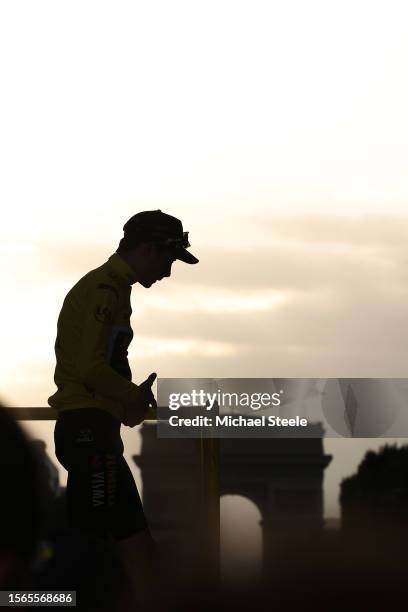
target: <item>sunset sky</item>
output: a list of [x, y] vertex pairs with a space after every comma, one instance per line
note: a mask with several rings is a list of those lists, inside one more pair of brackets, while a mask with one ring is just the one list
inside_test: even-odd
[[[190, 233], [191, 251], [201, 260], [195, 267], [175, 262], [172, 277], [146, 290], [136, 283], [132, 293], [134, 339], [129, 352], [134, 381], [139, 383], [153, 370], [164, 377], [407, 377], [408, 235], [408, 66], [407, 7], [404, 1], [283, 1], [131, 2], [77, 1], [4, 1], [0, 8], [0, 143], [2, 223], [2, 353], [0, 391], [3, 404], [14, 406], [44, 406], [53, 390], [55, 325], [65, 293], [87, 271], [102, 264], [116, 250], [125, 221], [138, 211], [159, 208], [180, 218]], [[367, 447], [378, 447], [382, 440], [326, 440], [325, 451], [336, 454], [325, 481], [325, 516], [338, 516], [338, 481], [355, 470]], [[53, 456], [51, 423], [29, 426], [34, 435], [44, 435]], [[125, 428], [127, 458], [138, 449], [138, 432]]]

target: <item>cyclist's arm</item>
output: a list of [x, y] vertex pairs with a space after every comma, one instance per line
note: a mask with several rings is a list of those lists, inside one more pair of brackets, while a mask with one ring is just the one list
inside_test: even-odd
[[138, 400], [139, 396], [138, 386], [120, 375], [106, 363], [106, 355], [109, 331], [118, 306], [118, 299], [115, 292], [104, 287], [100, 287], [96, 284], [95, 288], [89, 291], [83, 313], [83, 329], [77, 357], [77, 372], [80, 379], [89, 386], [95, 389], [97, 393], [125, 403], [132, 403]]

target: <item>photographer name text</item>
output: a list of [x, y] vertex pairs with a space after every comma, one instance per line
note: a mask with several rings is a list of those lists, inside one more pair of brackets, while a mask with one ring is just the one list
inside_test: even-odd
[[212, 417], [206, 416], [197, 416], [190, 418], [181, 417], [173, 415], [168, 418], [168, 424], [173, 427], [235, 427], [307, 427], [308, 423], [308, 419], [298, 416], [291, 418], [284, 418], [277, 416], [268, 416], [264, 415], [256, 417], [247, 417], [242, 415], [234, 416], [229, 415]]

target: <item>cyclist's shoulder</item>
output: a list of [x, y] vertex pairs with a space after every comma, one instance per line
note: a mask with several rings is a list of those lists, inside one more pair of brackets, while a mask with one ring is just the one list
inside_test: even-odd
[[114, 298], [119, 299], [122, 287], [117, 278], [108, 264], [108, 262], [104, 262], [103, 264], [89, 271], [80, 278], [71, 289], [68, 293], [72, 296], [75, 296], [81, 299], [87, 299], [93, 296], [98, 296], [102, 294], [108, 294]]
[[111, 289], [116, 295], [121, 291], [121, 286], [117, 277], [106, 261], [105, 263], [84, 275], [81, 280], [84, 286], [87, 286], [95, 290], [100, 289]]

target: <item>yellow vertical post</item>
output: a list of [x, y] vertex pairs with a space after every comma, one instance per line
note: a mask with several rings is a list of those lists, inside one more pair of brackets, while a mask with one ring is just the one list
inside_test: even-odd
[[219, 453], [219, 439], [212, 437], [204, 437], [201, 432], [201, 437], [197, 440], [199, 445], [200, 464], [201, 503], [202, 531], [203, 541], [209, 566], [209, 570], [213, 579], [218, 583], [220, 576], [220, 493], [219, 472], [220, 468]]

